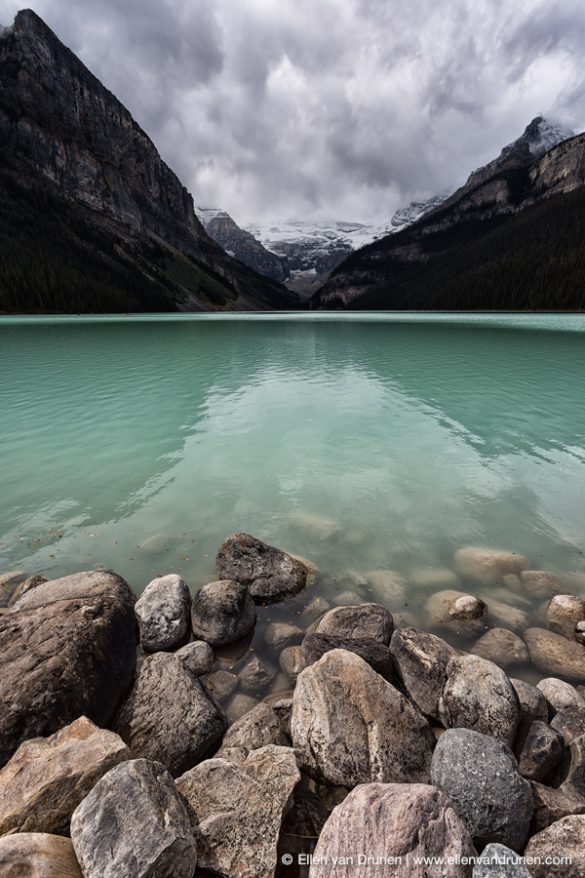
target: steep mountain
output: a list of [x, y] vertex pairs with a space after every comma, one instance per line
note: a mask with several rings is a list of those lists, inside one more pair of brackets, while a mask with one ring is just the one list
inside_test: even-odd
[[459, 190], [412, 225], [391, 236], [385, 237], [347, 258], [312, 299], [312, 308], [412, 309], [585, 309], [585, 134], [569, 137], [547, 150], [551, 140], [562, 138], [567, 131], [551, 125], [540, 117], [530, 124], [522, 136], [503, 151], [497, 160], [474, 172]]
[[447, 194], [441, 194], [421, 202], [415, 201], [411, 202], [408, 206], [397, 210], [392, 217], [390, 224], [385, 227], [383, 234], [385, 235], [400, 231], [416, 222], [432, 210], [439, 206], [445, 201]]
[[231, 256], [252, 268], [260, 274], [267, 277], [280, 282], [286, 281], [289, 276], [289, 272], [286, 257], [280, 256], [267, 249], [249, 232], [241, 228], [227, 212], [218, 209], [202, 208], [197, 208], [196, 213], [208, 234], [214, 240]]
[[282, 286], [261, 277], [226, 254], [207, 234], [194, 213], [192, 198], [124, 106], [114, 97], [33, 11], [19, 11], [12, 27], [0, 31], [0, 311], [244, 310], [294, 306], [296, 300]]

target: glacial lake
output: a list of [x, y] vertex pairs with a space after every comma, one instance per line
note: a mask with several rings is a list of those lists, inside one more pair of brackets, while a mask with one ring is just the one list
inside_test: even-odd
[[436, 571], [436, 588], [448, 581], [456, 549], [469, 545], [511, 550], [527, 557], [531, 567], [558, 572], [573, 592], [585, 591], [585, 316], [369, 314], [188, 315], [0, 319], [0, 571], [17, 569], [52, 577], [101, 565], [121, 573], [139, 593], [154, 576], [178, 571], [193, 589], [215, 578], [214, 557], [221, 542], [234, 531], [245, 531], [312, 560], [321, 572], [320, 582], [288, 604], [262, 611], [264, 620], [297, 616], [313, 593], [331, 599], [348, 590], [367, 600], [383, 598], [366, 584], [369, 571], [392, 570], [407, 581], [407, 599], [389, 608], [418, 621]]

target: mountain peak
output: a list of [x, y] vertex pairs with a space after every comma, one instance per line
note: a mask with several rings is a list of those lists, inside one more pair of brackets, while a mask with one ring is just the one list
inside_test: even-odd
[[541, 115], [536, 117], [529, 123], [519, 141], [526, 142], [532, 155], [536, 158], [538, 158], [562, 141], [574, 136], [574, 132], [570, 129], [562, 124]]

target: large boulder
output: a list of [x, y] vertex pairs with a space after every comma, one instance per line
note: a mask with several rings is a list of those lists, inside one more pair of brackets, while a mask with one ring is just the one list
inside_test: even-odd
[[307, 585], [308, 569], [302, 562], [290, 555], [248, 534], [236, 533], [228, 538], [220, 547], [216, 560], [218, 572], [222, 579], [230, 579], [248, 586], [253, 599], [260, 603], [273, 603], [296, 594]]
[[475, 655], [463, 655], [452, 658], [447, 668], [447, 678], [439, 703], [439, 715], [445, 728], [467, 728], [493, 736], [512, 747], [520, 720], [521, 712], [516, 692], [505, 673], [494, 663]]
[[193, 598], [191, 611], [192, 627], [195, 638], [202, 640], [214, 646], [226, 645], [240, 640], [248, 635], [253, 630], [256, 620], [256, 612], [255, 605], [246, 585], [225, 579], [202, 586]]
[[273, 878], [277, 862], [277, 844], [283, 816], [292, 801], [292, 793], [300, 778], [293, 751], [289, 748], [270, 745], [251, 752], [243, 762], [236, 764], [221, 758], [207, 760], [177, 779], [177, 788], [192, 809], [197, 824], [198, 867], [232, 878]]
[[175, 776], [186, 770], [215, 752], [228, 725], [225, 713], [196, 676], [191, 673], [178, 656], [166, 653], [156, 653], [142, 662], [134, 687], [116, 720], [115, 729], [128, 745], [133, 758], [142, 757], [160, 762]]
[[305, 669], [298, 677], [294, 693], [291, 726], [292, 739], [300, 766], [316, 778], [349, 788], [370, 781], [393, 782], [427, 782], [434, 737], [427, 722], [399, 691], [381, 677], [360, 657], [345, 650], [334, 650], [327, 653], [316, 663]]
[[326, 613], [319, 622], [316, 628], [317, 633], [340, 636], [346, 639], [372, 639], [387, 646], [390, 642], [394, 626], [392, 614], [381, 605], [373, 603], [364, 603], [357, 606], [344, 606], [336, 607]]
[[[358, 786], [334, 810], [324, 826], [315, 850], [309, 878], [426, 878], [471, 878], [472, 866], [464, 862], [475, 855], [469, 831], [446, 796], [434, 787], [417, 783], [405, 784], [369, 783]], [[422, 864], [421, 858], [437, 858], [445, 861]]]
[[9, 612], [0, 616], [0, 765], [4, 764], [22, 742], [31, 738], [49, 735], [83, 714], [100, 726], [108, 725], [131, 685], [136, 665], [136, 623], [134, 613], [134, 597], [128, 585], [122, 578], [111, 572], [85, 572], [41, 584], [21, 597]]
[[553, 632], [539, 628], [531, 628], [524, 632], [523, 638], [527, 646], [531, 661], [537, 669], [548, 676], [561, 677], [581, 682], [585, 681], [585, 646]]
[[530, 859], [531, 864], [530, 868], [534, 878], [582, 878], [585, 873], [585, 815], [576, 815], [562, 818], [531, 838], [525, 850], [525, 857]]
[[482, 852], [479, 860], [473, 868], [473, 878], [532, 878], [532, 874], [519, 855], [502, 844], [488, 844]]
[[72, 812], [102, 776], [114, 766], [129, 758], [129, 751], [120, 737], [112, 732], [99, 729], [84, 716], [47, 738], [39, 738], [24, 742], [0, 772], [0, 835], [12, 832], [52, 833], [58, 835], [67, 835]]
[[310, 665], [316, 662], [329, 651], [342, 649], [351, 652], [359, 656], [385, 679], [391, 682], [395, 680], [395, 670], [392, 656], [389, 647], [370, 639], [366, 640], [348, 639], [339, 636], [316, 633], [306, 635], [302, 642], [302, 649], [306, 665]]
[[521, 851], [527, 838], [533, 811], [533, 805], [530, 785], [520, 774], [517, 763], [510, 749], [495, 738], [467, 729], [447, 730], [440, 738], [432, 758], [431, 782], [446, 793], [458, 813], [466, 822], [479, 849], [492, 842], [504, 844], [516, 851]]
[[170, 878], [192, 878], [197, 862], [197, 855], [193, 824], [187, 809], [176, 789], [172, 777], [160, 763], [142, 759], [124, 762], [110, 771], [101, 779], [76, 809], [71, 819], [71, 839], [85, 878]]
[[151, 580], [134, 606], [140, 632], [140, 642], [145, 652], [155, 652], [161, 650], [172, 650], [185, 644], [190, 636], [189, 614], [191, 605], [191, 596], [187, 586], [181, 577], [174, 573]]
[[26, 832], [0, 837], [0, 873], [3, 878], [84, 878], [75, 855], [71, 840], [57, 835], [42, 833], [30, 833]]
[[439, 637], [410, 627], [397, 628], [392, 636], [390, 647], [398, 677], [410, 700], [427, 716], [435, 720], [439, 720], [439, 700], [447, 678], [447, 667], [451, 659], [458, 654], [452, 647]]

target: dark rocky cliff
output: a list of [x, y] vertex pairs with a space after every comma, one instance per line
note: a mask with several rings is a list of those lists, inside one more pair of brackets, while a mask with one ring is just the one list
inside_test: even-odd
[[471, 175], [466, 184], [439, 206], [410, 227], [390, 237], [386, 237], [358, 251], [334, 271], [326, 284], [313, 296], [312, 308], [462, 309], [536, 309], [561, 308], [581, 310], [585, 308], [585, 133], [565, 140], [539, 157], [529, 147], [526, 135], [504, 151], [498, 159]]
[[[279, 285], [267, 281], [225, 254], [205, 231], [194, 212], [192, 197], [159, 155], [151, 140], [134, 120], [128, 111], [54, 34], [35, 13], [27, 9], [17, 14], [13, 26], [0, 32], [0, 156], [2, 160], [2, 190], [16, 207], [26, 212], [31, 201], [50, 200], [47, 216], [58, 215], [64, 233], [69, 225], [72, 249], [89, 250], [98, 286], [100, 269], [112, 288], [107, 307], [114, 305], [116, 284], [120, 287], [120, 310], [126, 310], [129, 283], [133, 289], [130, 299], [134, 310], [140, 310], [141, 276], [158, 308], [195, 310], [213, 308], [242, 309], [292, 306], [294, 298]], [[0, 310], [37, 310], [35, 303], [15, 302], [14, 276], [0, 276]], [[102, 310], [83, 300], [82, 292], [78, 292], [74, 310]], [[42, 230], [38, 227], [37, 249], [43, 249]], [[51, 292], [46, 290], [45, 307], [51, 311]], [[55, 250], [55, 241], [45, 249]]]
[[280, 282], [286, 281], [289, 276], [289, 272], [286, 258], [278, 255], [265, 248], [251, 233], [241, 228], [227, 212], [219, 210], [211, 210], [202, 208], [196, 211], [207, 233], [227, 252], [239, 261], [249, 266], [262, 275]]

